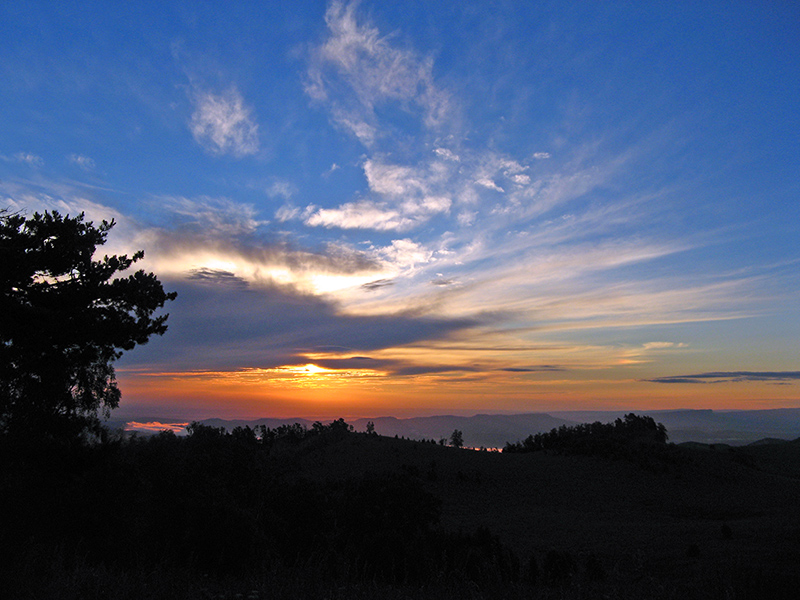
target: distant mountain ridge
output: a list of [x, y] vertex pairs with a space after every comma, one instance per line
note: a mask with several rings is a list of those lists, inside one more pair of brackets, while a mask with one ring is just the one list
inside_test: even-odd
[[[449, 437], [456, 428], [462, 432], [465, 445], [473, 447], [501, 448], [508, 442], [516, 442], [532, 434], [548, 431], [559, 426], [599, 421], [610, 422], [628, 413], [647, 414], [667, 427], [670, 442], [680, 443], [691, 441], [708, 444], [744, 445], [767, 438], [790, 439], [800, 438], [800, 408], [749, 410], [730, 410], [690, 409], [659, 411], [637, 410], [613, 411], [555, 411], [543, 413], [499, 414], [479, 414], [472, 416], [438, 415], [434, 416], [405, 418], [389, 417], [361, 418], [348, 421], [358, 431], [365, 431], [369, 420], [374, 423], [376, 434], [414, 439], [438, 440]], [[201, 420], [205, 424], [230, 430], [238, 426], [265, 426], [271, 428], [298, 423], [310, 428], [314, 420], [299, 418], [278, 419], [274, 418], [226, 420], [214, 418]], [[126, 424], [120, 421], [108, 423], [112, 426], [122, 427]]]

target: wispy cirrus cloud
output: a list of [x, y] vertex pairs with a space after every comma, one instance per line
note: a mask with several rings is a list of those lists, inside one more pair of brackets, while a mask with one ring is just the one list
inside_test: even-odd
[[[367, 193], [337, 206], [309, 206], [303, 211], [290, 206], [279, 209], [281, 219], [300, 219], [308, 226], [315, 227], [407, 232], [421, 227], [437, 216], [454, 219], [453, 226], [470, 227], [481, 218], [484, 227], [505, 228], [509, 219], [530, 219], [578, 198], [606, 180], [610, 169], [576, 163], [567, 169], [533, 172], [530, 165], [496, 150], [461, 143], [468, 133], [456, 109], [459, 100], [436, 81], [433, 72], [433, 60], [398, 42], [396, 35], [385, 35], [358, 11], [358, 3], [333, 1], [326, 12], [327, 37], [310, 52], [305, 92], [328, 111], [332, 121], [359, 139], [372, 154], [362, 161]], [[394, 111], [406, 113], [420, 128], [413, 134], [399, 130], [388, 115]], [[534, 152], [531, 159], [535, 163], [551, 157], [547, 151]], [[406, 160], [393, 158], [399, 142]]]
[[114, 207], [101, 201], [102, 189], [94, 186], [67, 181], [52, 181], [45, 179], [40, 179], [35, 182], [24, 180], [0, 180], [0, 204], [11, 211], [30, 216], [35, 212], [54, 211], [73, 217], [84, 213], [86, 220], [97, 224], [104, 220], [109, 222], [114, 221], [115, 226], [103, 251], [110, 253], [131, 253], [132, 249], [140, 249], [145, 241], [141, 236], [142, 228], [134, 218]]
[[171, 222], [171, 226], [205, 233], [210, 236], [239, 236], [253, 233], [259, 227], [267, 222], [258, 219], [258, 210], [251, 204], [237, 202], [227, 198], [215, 198], [206, 196], [194, 198], [178, 196], [161, 196], [156, 199], [159, 212], [167, 216]]
[[333, 121], [368, 146], [373, 145], [382, 132], [378, 124], [376, 107], [389, 103], [396, 103], [402, 111], [420, 110], [426, 127], [436, 128], [446, 120], [451, 109], [450, 95], [434, 83], [431, 59], [422, 57], [412, 50], [393, 46], [390, 37], [382, 36], [376, 27], [357, 14], [357, 2], [346, 3], [335, 1], [328, 6], [325, 17], [328, 35], [324, 42], [313, 50], [307, 74], [306, 91], [312, 99], [329, 105]]
[[0, 160], [7, 162], [11, 162], [24, 163], [33, 166], [44, 166], [44, 160], [40, 157], [30, 152], [18, 152], [10, 156], [0, 155]]
[[85, 171], [92, 171], [95, 169], [96, 165], [95, 161], [91, 158], [87, 156], [73, 153], [68, 156], [68, 159], [71, 163], [76, 165], [80, 168]]
[[191, 131], [196, 141], [211, 153], [220, 155], [229, 154], [238, 157], [254, 154], [259, 150], [258, 126], [252, 114], [252, 109], [244, 104], [244, 100], [239, 92], [234, 86], [219, 95], [209, 91], [195, 91], [193, 99], [194, 109], [189, 125]]
[[661, 377], [642, 380], [648, 382], [670, 384], [704, 384], [727, 383], [756, 382], [783, 383], [789, 383], [800, 380], [800, 371], [727, 371], [723, 372], [712, 372], [695, 374]]

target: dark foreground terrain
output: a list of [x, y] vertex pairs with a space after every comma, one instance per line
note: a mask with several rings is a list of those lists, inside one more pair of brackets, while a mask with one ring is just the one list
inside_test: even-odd
[[610, 447], [582, 446], [509, 453], [480, 452], [350, 431], [342, 420], [327, 426], [256, 431], [242, 427], [231, 433], [197, 424], [185, 439], [167, 433], [145, 439], [113, 439], [91, 445], [1, 441], [0, 450], [0, 585], [6, 598], [330, 598], [725, 598], [796, 598], [800, 582], [800, 442], [774, 442], [737, 448], [652, 443]]

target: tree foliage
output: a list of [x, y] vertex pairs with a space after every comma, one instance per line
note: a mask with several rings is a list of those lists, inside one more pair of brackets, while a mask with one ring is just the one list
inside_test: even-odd
[[648, 416], [641, 416], [630, 413], [612, 423], [595, 422], [571, 426], [563, 425], [550, 431], [528, 436], [525, 440], [515, 443], [507, 443], [503, 451], [511, 453], [531, 452], [548, 450], [563, 453], [612, 455], [635, 446], [658, 444], [665, 444], [668, 438], [665, 426]]
[[164, 291], [161, 283], [154, 274], [140, 270], [126, 276], [118, 276], [143, 257], [141, 250], [132, 256], [105, 256], [99, 260], [94, 259], [97, 247], [103, 245], [115, 222], [104, 221], [99, 225], [84, 221], [84, 213], [72, 218], [54, 212], [36, 213], [29, 219], [3, 210], [0, 214], [0, 340], [0, 432], [37, 432], [58, 437], [74, 437], [88, 429], [97, 429], [101, 410], [107, 415], [120, 401], [113, 363], [122, 353], [148, 341], [151, 336], [166, 333], [167, 314], [154, 317], [154, 313], [177, 294]]

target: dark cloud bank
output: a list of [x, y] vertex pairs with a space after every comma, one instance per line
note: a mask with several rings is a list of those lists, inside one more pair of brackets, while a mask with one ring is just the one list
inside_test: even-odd
[[340, 314], [334, 303], [284, 287], [253, 288], [229, 273], [197, 270], [188, 282], [165, 284], [168, 289], [178, 291], [178, 299], [169, 305], [169, 332], [163, 337], [124, 356], [125, 367], [156, 365], [159, 370], [226, 370], [246, 367], [268, 368], [307, 361], [302, 354], [330, 351], [354, 355], [347, 359], [316, 361], [319, 365], [339, 368], [382, 368], [400, 374], [415, 373], [415, 367], [392, 361], [370, 359], [369, 352], [418, 342], [445, 339], [457, 332], [482, 325], [478, 319], [446, 319], [408, 312], [390, 315], [364, 316]]

